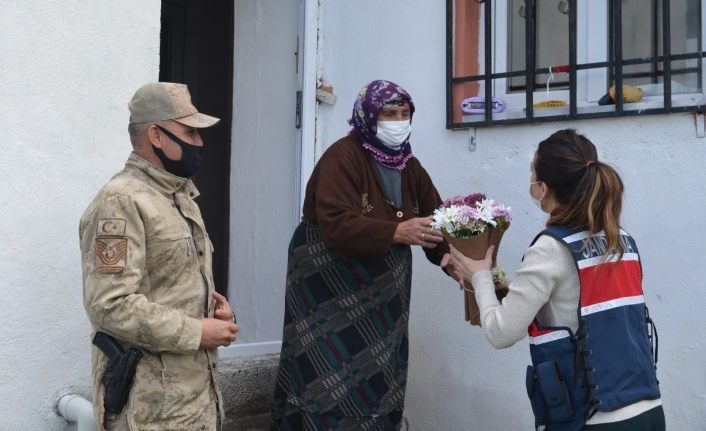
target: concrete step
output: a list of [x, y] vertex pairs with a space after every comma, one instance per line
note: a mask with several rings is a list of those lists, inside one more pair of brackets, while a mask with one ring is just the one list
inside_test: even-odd
[[258, 357], [232, 358], [221, 358], [219, 365], [219, 380], [226, 416], [226, 420], [223, 431], [267, 431], [269, 427], [269, 421], [275, 385], [279, 355], [267, 355]]
[[267, 431], [269, 428], [270, 416], [270, 412], [268, 412], [263, 414], [248, 416], [233, 419], [228, 421], [224, 424], [223, 431]]

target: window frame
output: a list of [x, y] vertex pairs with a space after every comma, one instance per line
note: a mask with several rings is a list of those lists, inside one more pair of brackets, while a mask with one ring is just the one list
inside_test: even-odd
[[[607, 15], [600, 12], [601, 7], [595, 7], [596, 3], [601, 2], [607, 8], [607, 0], [584, 0], [578, 2], [577, 16], [585, 15], [585, 20], [577, 20], [576, 43], [576, 55], [578, 63], [589, 63], [593, 59], [598, 60], [607, 56], [608, 34]], [[509, 64], [508, 30], [507, 32], [508, 1], [496, 2], [497, 6], [492, 8], [492, 22], [496, 25], [493, 37], [493, 63], [495, 70], [508, 70]], [[607, 70], [578, 71], [579, 79], [577, 86], [577, 103], [596, 102], [605, 92], [605, 83], [608, 78]], [[493, 91], [495, 96], [504, 99], [510, 104], [524, 98], [523, 91], [507, 92], [507, 78], [499, 78], [494, 81]], [[545, 87], [535, 87], [534, 99], [569, 99], [569, 89], [551, 89], [547, 92]]]
[[[569, 90], [550, 90], [547, 97], [544, 88], [535, 88], [535, 75], [549, 72], [548, 68], [537, 69], [534, 64], [534, 39], [536, 21], [535, 10], [537, 0], [526, 0], [525, 18], [526, 62], [524, 71], [497, 73], [493, 70], [507, 70], [507, 1], [495, 0], [447, 0], [447, 129], [454, 129], [552, 121], [621, 117], [679, 112], [703, 112], [706, 101], [704, 83], [706, 65], [703, 60], [706, 51], [696, 51], [683, 54], [671, 54], [670, 35], [670, 0], [662, 0], [662, 55], [638, 59], [622, 59], [621, 6], [621, 0], [568, 0], [569, 42]], [[455, 17], [455, 7], [463, 1], [474, 3], [479, 10], [477, 74], [454, 76], [454, 60], [461, 44], [455, 40], [456, 26], [465, 25]], [[662, 96], [645, 96], [643, 101], [626, 105], [622, 100], [623, 67], [635, 64], [661, 64]], [[486, 97], [484, 113], [472, 115], [460, 114], [459, 97], [454, 91], [463, 83], [476, 83], [478, 95], [489, 94], [516, 103], [525, 98], [524, 116], [493, 114], [491, 108], [492, 99]], [[697, 59], [698, 78], [702, 86], [701, 93], [672, 94], [672, 62], [688, 59]], [[568, 107], [544, 110], [538, 114], [532, 106], [535, 99], [562, 98], [569, 101]], [[527, 86], [524, 93], [509, 93], [505, 92], [507, 77], [524, 74]], [[616, 104], [600, 106], [594, 102], [606, 92], [610, 76], [614, 77], [612, 82], [616, 87]], [[701, 0], [701, 50], [706, 42], [706, 0]], [[610, 28], [614, 29], [611, 47]], [[611, 48], [616, 58], [610, 60]], [[602, 3], [600, 7], [594, 7], [597, 1]], [[578, 21], [579, 11], [584, 15]], [[583, 78], [577, 85], [577, 76]]]

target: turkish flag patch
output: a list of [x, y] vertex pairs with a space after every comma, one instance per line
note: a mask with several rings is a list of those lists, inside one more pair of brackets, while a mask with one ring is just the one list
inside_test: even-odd
[[101, 273], [117, 273], [123, 271], [127, 265], [128, 245], [128, 240], [125, 236], [126, 224], [124, 219], [99, 219], [98, 223], [95, 241], [95, 271]]
[[97, 237], [112, 236], [124, 236], [126, 229], [126, 222], [124, 219], [112, 218], [106, 218], [98, 220], [96, 235]]

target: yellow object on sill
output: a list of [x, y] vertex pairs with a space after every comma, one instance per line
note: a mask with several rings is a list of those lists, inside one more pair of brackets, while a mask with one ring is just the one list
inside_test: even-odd
[[[632, 103], [639, 102], [643, 96], [643, 92], [641, 88], [628, 85], [623, 85], [622, 88], [623, 103]], [[616, 98], [615, 93], [616, 87], [612, 86], [609, 90], [609, 94], [612, 101], [615, 102]]]
[[534, 103], [533, 105], [533, 109], [544, 109], [564, 107], [568, 105], [567, 104], [566, 101], [558, 99], [551, 99], [540, 102]]

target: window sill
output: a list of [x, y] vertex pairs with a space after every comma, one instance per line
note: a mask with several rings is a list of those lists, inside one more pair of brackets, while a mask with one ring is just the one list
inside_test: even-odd
[[[664, 108], [663, 102], [663, 98], [659, 96], [650, 96], [637, 103], [623, 103], [623, 111], [643, 111]], [[674, 96], [672, 102], [672, 107], [689, 107], [706, 105], [706, 96], [703, 94], [684, 94]], [[519, 120], [526, 119], [527, 114], [524, 107], [509, 107], [506, 111], [492, 114], [492, 121], [515, 120]], [[594, 114], [615, 112], [616, 105], [598, 105], [594, 103], [585, 103], [577, 106], [577, 112], [579, 115], [586, 114]], [[535, 118], [549, 117], [565, 117], [569, 116], [569, 106], [564, 107], [535, 109], [533, 112]], [[465, 115], [462, 116], [463, 123], [480, 123], [485, 122], [485, 116], [481, 114]]]

